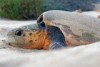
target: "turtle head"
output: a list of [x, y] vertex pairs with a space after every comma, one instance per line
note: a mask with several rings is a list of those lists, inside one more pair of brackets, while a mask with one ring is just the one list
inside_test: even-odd
[[40, 37], [38, 36], [40, 32], [40, 30], [37, 24], [33, 24], [31, 25], [23, 26], [19, 28], [17, 28], [10, 30], [7, 34], [7, 40], [5, 42], [9, 45], [17, 47], [26, 48], [32, 48], [33, 50], [34, 46], [32, 46], [36, 43], [34, 43], [35, 41], [33, 40], [35, 40]]

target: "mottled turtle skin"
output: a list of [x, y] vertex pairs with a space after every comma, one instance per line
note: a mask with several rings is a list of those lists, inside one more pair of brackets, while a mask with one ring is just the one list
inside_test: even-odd
[[83, 15], [79, 13], [70, 12], [57, 10], [51, 10], [53, 11], [49, 11], [45, 12], [39, 16], [37, 20], [37, 24], [33, 24], [14, 29], [10, 31], [9, 30], [7, 43], [10, 45], [22, 48], [33, 49], [46, 49], [46, 50], [50, 49], [54, 49], [63, 48], [71, 46], [85, 45], [95, 42], [100, 41], [100, 20], [86, 15]]

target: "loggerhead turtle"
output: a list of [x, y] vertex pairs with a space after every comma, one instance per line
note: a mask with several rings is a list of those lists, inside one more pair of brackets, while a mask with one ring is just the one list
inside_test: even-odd
[[9, 45], [10, 45], [23, 48], [34, 49], [53, 49], [62, 48], [68, 46], [73, 46], [84, 45], [99, 41], [100, 41], [100, 20], [92, 17], [90, 16], [85, 15], [78, 13], [64, 11], [56, 10], [50, 10], [52, 11], [48, 11], [43, 13], [39, 16], [37, 20], [37, 24], [33, 24], [18, 28], [19, 29], [14, 29], [10, 31], [9, 30], [8, 37], [8, 41], [7, 41]]

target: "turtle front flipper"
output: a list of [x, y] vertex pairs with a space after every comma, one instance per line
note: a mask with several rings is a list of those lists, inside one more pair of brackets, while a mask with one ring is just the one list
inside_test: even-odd
[[60, 29], [60, 28], [53, 26], [48, 26], [46, 30], [47, 32], [47, 36], [51, 41], [51, 45], [50, 43], [48, 49], [57, 49], [67, 47], [67, 44], [65, 42], [65, 38], [61, 30]]

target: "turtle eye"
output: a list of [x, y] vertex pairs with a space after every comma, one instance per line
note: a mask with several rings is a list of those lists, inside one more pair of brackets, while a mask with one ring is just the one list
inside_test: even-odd
[[23, 34], [23, 30], [17, 30], [15, 33], [15, 35], [20, 36]]

